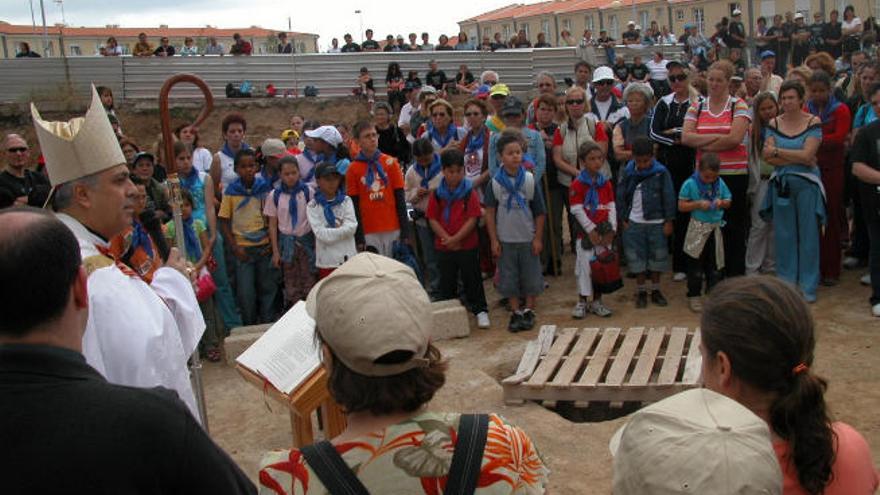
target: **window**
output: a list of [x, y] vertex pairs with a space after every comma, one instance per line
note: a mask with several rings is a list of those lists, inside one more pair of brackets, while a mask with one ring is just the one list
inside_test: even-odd
[[609, 18], [609, 35], [613, 38], [617, 39], [619, 36], [619, 24], [617, 15], [610, 15]]
[[648, 11], [644, 10], [639, 12], [639, 25], [642, 29], [643, 35], [650, 26], [649, 19], [649, 15]]
[[692, 10], [694, 23], [695, 23], [699, 33], [703, 33], [705, 32], [704, 28], [704, 24], [705, 20], [703, 8], [699, 7], [700, 8], [693, 8]]
[[258, 52], [260, 54], [270, 53], [268, 51], [268, 47], [266, 43], [262, 43], [259, 45]]
[[588, 30], [593, 31], [594, 29], [594, 22], [593, 17], [592, 15], [588, 15], [586, 16], [585, 17], [585, 30]]
[[502, 27], [502, 39], [505, 43], [510, 40], [511, 36], [511, 28], [509, 24], [504, 24]]
[[523, 30], [527, 39], [530, 38], [530, 29], [529, 24], [525, 23], [518, 26], [519, 30]]
[[478, 38], [478, 34], [476, 29], [472, 29], [467, 32], [467, 33], [469, 40], [473, 43], [478, 45], [480, 40], [476, 39]]
[[571, 28], [571, 23], [570, 19], [563, 19], [562, 22], [562, 29], [570, 32]]
[[82, 55], [81, 51], [80, 46], [76, 45], [70, 45], [69, 47], [69, 51], [71, 56], [80, 56]]
[[810, 0], [795, 0], [795, 11], [804, 15], [805, 19], [805, 23], [808, 23], [811, 18], [810, 13]]
[[548, 20], [543, 20], [542, 23], [541, 31], [548, 37], [550, 36], [550, 21]]
[[677, 9], [676, 12], [676, 21], [682, 22], [685, 18], [685, 14], [683, 9]]
[[[880, 17], [880, 0], [874, 0], [873, 5], [873, 16], [876, 18]], [[839, 9], [842, 13], [843, 9], [843, 8]]]
[[306, 51], [306, 47], [304, 42], [298, 42], [296, 46], [296, 51], [299, 53], [305, 53]]
[[735, 9], [736, 10], [742, 10], [740, 4], [738, 3], [729, 3], [728, 6], [728, 15], [732, 16]]
[[772, 23], [772, 19], [776, 14], [776, 4], [775, 0], [761, 0], [761, 16], [767, 17], [768, 23], [768, 28]]

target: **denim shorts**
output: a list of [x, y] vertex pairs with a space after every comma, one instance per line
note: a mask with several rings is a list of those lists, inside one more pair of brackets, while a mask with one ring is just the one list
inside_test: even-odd
[[544, 286], [540, 257], [532, 254], [532, 246], [531, 242], [521, 243], [502, 243], [501, 255], [498, 261], [499, 278], [497, 290], [503, 297], [536, 296], [543, 292]]
[[624, 230], [622, 235], [625, 255], [628, 263], [627, 267], [630, 273], [642, 273], [647, 271], [656, 272], [668, 271], [668, 241], [663, 232], [663, 224], [654, 224], [630, 222], [629, 227]]

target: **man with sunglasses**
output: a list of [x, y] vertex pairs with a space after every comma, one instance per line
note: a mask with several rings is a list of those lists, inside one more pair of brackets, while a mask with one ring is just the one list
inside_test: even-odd
[[601, 66], [596, 69], [593, 74], [592, 86], [595, 92], [590, 101], [590, 113], [594, 115], [598, 121], [606, 123], [606, 127], [611, 128], [622, 118], [629, 115], [625, 106], [621, 104], [613, 92], [615, 81], [613, 72], [611, 68], [606, 66]]
[[[671, 92], [658, 100], [655, 106], [650, 126], [650, 137], [657, 145], [656, 159], [666, 166], [672, 178], [674, 191], [679, 191], [684, 183], [694, 171], [695, 150], [681, 144], [681, 135], [685, 116], [691, 103], [687, 69], [682, 63], [676, 60], [669, 60], [666, 67], [668, 73], [667, 78]], [[686, 281], [687, 257], [684, 253], [683, 245], [689, 220], [689, 213], [678, 212], [674, 223], [673, 248], [673, 281]]]
[[3, 152], [5, 167], [0, 174], [0, 208], [28, 205], [38, 207], [42, 207], [48, 196], [50, 188], [49, 183], [45, 176], [28, 168], [31, 156], [27, 142], [19, 134], [8, 134], [3, 141]]

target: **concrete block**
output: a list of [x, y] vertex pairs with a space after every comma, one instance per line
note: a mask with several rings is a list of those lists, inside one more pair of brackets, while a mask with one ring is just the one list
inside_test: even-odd
[[466, 337], [470, 335], [470, 323], [467, 311], [458, 300], [449, 300], [432, 303], [433, 317], [433, 324], [432, 339], [436, 341], [448, 339]]

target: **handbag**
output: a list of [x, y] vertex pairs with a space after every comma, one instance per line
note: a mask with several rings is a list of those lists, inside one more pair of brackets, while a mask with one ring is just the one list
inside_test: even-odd
[[196, 281], [196, 296], [199, 303], [205, 302], [213, 296], [217, 289], [216, 284], [211, 274], [206, 267], [202, 267]]
[[619, 257], [613, 249], [601, 246], [597, 246], [595, 250], [594, 258], [590, 262], [590, 276], [593, 283], [599, 293], [604, 294], [609, 294], [614, 292], [623, 287], [622, 278], [620, 272]]

